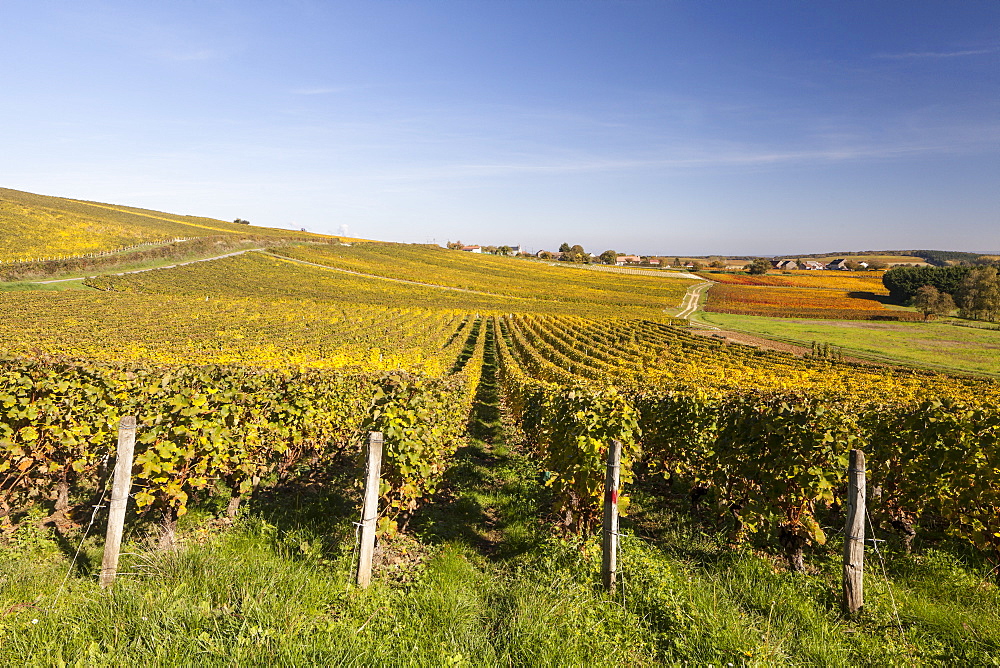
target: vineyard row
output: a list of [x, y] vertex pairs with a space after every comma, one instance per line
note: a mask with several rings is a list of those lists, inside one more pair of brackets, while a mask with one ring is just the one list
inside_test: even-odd
[[825, 542], [817, 511], [841, 504], [849, 451], [858, 447], [870, 455], [870, 484], [879, 490], [878, 516], [911, 536], [921, 516], [932, 516], [950, 532], [982, 548], [1000, 550], [1000, 420], [995, 383], [848, 365], [728, 346], [653, 322], [522, 315], [483, 317], [426, 322], [423, 335], [448, 348], [463, 345], [448, 374], [431, 375], [401, 371], [263, 369], [231, 366], [145, 368], [35, 360], [6, 360], [0, 370], [0, 513], [7, 514], [45, 497], [59, 504], [97, 490], [114, 447], [114, 431], [122, 415], [139, 417], [135, 473], [139, 509], [158, 509], [169, 522], [184, 513], [191, 492], [227, 490], [239, 499], [258, 487], [294, 476], [301, 468], [350, 463], [364, 431], [381, 431], [385, 439], [383, 532], [434, 494], [466, 429], [488, 341], [495, 342], [499, 388], [506, 413], [548, 471], [562, 525], [583, 534], [594, 529], [604, 491], [604, 453], [612, 439], [623, 443], [621, 482], [627, 492], [637, 462], [687, 484], [736, 519], [736, 534], [773, 530], [798, 564], [805, 544]]
[[[1000, 490], [994, 485], [1000, 474], [1000, 411], [992, 401], [982, 401], [984, 391], [997, 391], [994, 385], [939, 377], [883, 374], [878, 380], [863, 368], [822, 361], [808, 362], [778, 355], [760, 356], [755, 370], [758, 378], [813, 364], [833, 373], [853, 371], [863, 378], [858, 384], [784, 388], [778, 383], [728, 385], [680, 381], [647, 385], [645, 364], [672, 354], [669, 344], [673, 335], [675, 351], [689, 345], [696, 358], [716, 363], [727, 356], [752, 362], [756, 354], [748, 349], [698, 350], [698, 342], [650, 323], [638, 323], [629, 331], [607, 328], [593, 333], [575, 323], [516, 316], [496, 319], [503, 398], [528, 442], [538, 449], [556, 492], [558, 513], [567, 529], [592, 531], [604, 493], [602, 477], [606, 447], [611, 440], [623, 441], [622, 480], [630, 483], [634, 465], [641, 459], [648, 468], [684, 482], [736, 519], [735, 537], [763, 529], [772, 530], [788, 550], [792, 563], [800, 567], [804, 546], [827, 541], [816, 515], [820, 508], [842, 507], [849, 451], [862, 448], [871, 457], [870, 482], [878, 492], [878, 517], [911, 538], [920, 517], [933, 517], [954, 534], [981, 548], [1000, 552]], [[601, 377], [615, 379], [616, 385], [593, 382]]]

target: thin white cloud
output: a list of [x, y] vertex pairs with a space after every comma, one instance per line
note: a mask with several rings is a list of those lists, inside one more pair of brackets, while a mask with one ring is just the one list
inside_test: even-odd
[[[427, 181], [461, 178], [477, 178], [524, 174], [560, 174], [679, 168], [746, 167], [801, 163], [828, 163], [887, 159], [926, 154], [935, 154], [967, 151], [970, 147], [947, 142], [916, 141], [879, 145], [848, 145], [832, 148], [778, 151], [733, 148], [713, 150], [680, 150], [669, 156], [647, 157], [612, 157], [586, 156], [558, 158], [543, 156], [527, 156], [521, 160], [446, 165], [410, 171], [381, 174], [387, 182]], [[1000, 130], [994, 129], [980, 135], [979, 149], [983, 142], [994, 142], [1000, 139]]]
[[345, 87], [317, 87], [313, 88], [305, 88], [292, 90], [291, 93], [295, 95], [303, 95], [307, 96], [314, 95], [321, 95], [345, 92], [349, 89]]
[[163, 49], [155, 52], [155, 56], [160, 60], [176, 62], [196, 62], [213, 60], [223, 58], [224, 54], [215, 49], [209, 48], [196, 48], [187, 50], [177, 49]]
[[876, 57], [884, 59], [900, 60], [915, 59], [942, 59], [971, 56], [997, 53], [1000, 49], [994, 48], [989, 49], [966, 50], [937, 52], [908, 52], [893, 54], [877, 54]]

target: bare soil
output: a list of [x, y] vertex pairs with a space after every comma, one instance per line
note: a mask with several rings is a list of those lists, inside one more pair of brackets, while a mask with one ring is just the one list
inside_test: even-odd
[[[803, 357], [812, 352], [810, 348], [742, 333], [722, 330], [712, 330], [692, 328], [688, 331], [694, 334], [711, 337], [730, 343], [737, 343], [774, 351], [789, 353], [798, 357]], [[845, 355], [842, 359], [845, 361], [869, 365], [884, 366], [888, 365]]]

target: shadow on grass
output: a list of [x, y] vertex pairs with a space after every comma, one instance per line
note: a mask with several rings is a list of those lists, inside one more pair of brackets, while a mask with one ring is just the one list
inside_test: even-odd
[[415, 514], [409, 526], [423, 539], [432, 543], [457, 542], [466, 544], [492, 560], [506, 560], [520, 556], [535, 548], [548, 532], [543, 519], [551, 502], [546, 488], [541, 484], [537, 468], [526, 456], [508, 451], [502, 446], [490, 446], [480, 441], [473, 441], [457, 453], [455, 462], [446, 476], [439, 499], [421, 508]]
[[252, 511], [259, 513], [280, 528], [289, 525], [312, 528], [319, 531], [328, 530], [332, 518], [351, 517], [360, 507], [360, 488], [356, 489], [359, 468], [345, 463], [340, 466], [324, 471], [318, 471], [308, 477], [298, 477], [274, 488], [265, 489], [254, 495], [250, 504]]
[[477, 317], [470, 330], [462, 351], [458, 357], [449, 373], [454, 374], [462, 371], [474, 353], [480, 330], [483, 322], [482, 318]]
[[298, 473], [290, 480], [270, 488], [260, 490], [240, 508], [240, 514], [248, 514], [276, 527], [275, 542], [279, 544], [290, 544], [298, 541], [311, 550], [315, 544], [324, 556], [336, 555], [344, 546], [351, 546], [355, 540], [353, 521], [359, 519], [361, 491], [357, 484], [359, 477], [359, 466], [349, 460], [329, 467]]
[[874, 301], [887, 306], [905, 306], [907, 305], [894, 300], [889, 295], [881, 295], [868, 291], [850, 291], [847, 293], [849, 298]]
[[500, 433], [500, 420], [501, 416], [499, 394], [497, 382], [496, 332], [494, 322], [492, 318], [486, 321], [485, 343], [482, 372], [473, 405], [468, 426], [468, 432], [471, 437], [487, 443], [493, 443], [497, 440]]
[[[660, 475], [638, 470], [635, 481], [631, 488], [631, 503], [628, 517], [622, 520], [623, 528], [632, 531], [637, 538], [653, 544], [666, 555], [679, 559], [692, 566], [710, 572], [728, 569], [736, 561], [742, 558], [739, 548], [735, 548], [731, 540], [735, 537], [736, 522], [734, 518], [728, 517], [705, 495], [699, 494], [699, 490], [682, 483], [673, 483]], [[752, 549], [761, 547], [769, 541], [767, 534], [757, 534], [740, 543], [741, 548]], [[769, 551], [780, 554], [775, 545], [769, 545]]]
[[[99, 573], [98, 565], [85, 550], [80, 550], [80, 537], [66, 536], [58, 526], [53, 527], [52, 536], [60, 552], [71, 561], [73, 571], [75, 575], [85, 577]], [[88, 535], [103, 536], [106, 532], [106, 526], [99, 532], [92, 528]]]
[[544, 535], [541, 519], [549, 502], [545, 488], [540, 484], [538, 467], [524, 455], [511, 451], [501, 443], [501, 414], [498, 394], [495, 341], [496, 331], [492, 320], [486, 320], [483, 368], [468, 426], [471, 442], [456, 453], [455, 461], [447, 473], [438, 500], [417, 510], [409, 526], [429, 542], [463, 542], [491, 559], [501, 560], [515, 557], [531, 550]]

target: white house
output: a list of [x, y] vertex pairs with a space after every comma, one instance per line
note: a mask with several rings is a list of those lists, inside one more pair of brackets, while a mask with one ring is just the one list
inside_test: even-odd
[[782, 270], [793, 270], [798, 269], [798, 264], [793, 260], [783, 259], [781, 260], [776, 260], [772, 261], [772, 268]]

